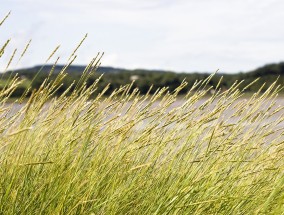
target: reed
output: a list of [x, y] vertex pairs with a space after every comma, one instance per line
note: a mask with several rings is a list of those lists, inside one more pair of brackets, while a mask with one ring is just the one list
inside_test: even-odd
[[99, 80], [86, 88], [87, 77], [94, 72], [99, 65], [100, 55], [87, 66], [75, 91], [68, 94], [68, 90], [58, 97], [53, 96], [66, 76], [66, 70], [76, 56], [73, 52], [69, 61], [54, 81], [47, 78], [40, 88], [34, 91], [27, 101], [23, 102], [21, 98], [12, 103], [7, 99], [20, 83], [16, 75], [0, 93], [0, 214], [7, 214], [281, 214], [284, 210], [284, 183], [283, 106], [276, 107], [275, 102], [281, 87], [275, 83], [264, 93], [257, 92], [247, 98], [238, 81], [224, 92], [217, 88], [214, 93], [208, 98], [208, 83], [211, 77], [197, 82], [184, 97], [178, 96], [180, 91], [186, 84], [185, 82], [173, 92], [169, 92], [167, 87], [161, 88], [154, 94], [139, 95], [139, 89], [133, 89], [131, 84], [115, 89], [110, 96], [104, 96], [107, 87], [95, 97], [96, 85]]

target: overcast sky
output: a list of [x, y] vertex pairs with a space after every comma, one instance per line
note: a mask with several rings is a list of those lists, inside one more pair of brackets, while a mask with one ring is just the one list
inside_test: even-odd
[[213, 72], [218, 69], [223, 72], [231, 72], [248, 71], [265, 64], [284, 60], [284, 0], [278, 0], [50, 0], [46, 1], [40, 0], [1, 0], [0, 7], [0, 20], [10, 11], [12, 11], [10, 18], [0, 27], [0, 46], [9, 38], [13, 39], [4, 56], [0, 60], [1, 69], [6, 64], [13, 49], [18, 48], [20, 52], [31, 38], [32, 40], [31, 48], [17, 67], [27, 67], [43, 63], [55, 47], [60, 44], [61, 48], [56, 56], [61, 56], [61, 61], [63, 65], [69, 55], [86, 33], [88, 33], [88, 37], [78, 53], [76, 64], [86, 64], [100, 51], [104, 51], [105, 55], [102, 61], [102, 66], [109, 66], [129, 68], [163, 69], [182, 72], [203, 71]]

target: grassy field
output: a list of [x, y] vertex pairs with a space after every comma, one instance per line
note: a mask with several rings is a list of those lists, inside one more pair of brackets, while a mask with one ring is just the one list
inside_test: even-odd
[[[186, 86], [185, 82], [173, 92], [169, 93], [167, 87], [159, 89], [154, 95], [140, 95], [138, 89], [130, 92], [131, 84], [121, 87], [108, 96], [104, 96], [104, 90], [93, 99], [96, 88], [96, 82], [87, 88], [85, 79], [97, 69], [99, 59], [94, 59], [82, 74], [81, 80], [70, 95], [66, 92], [57, 97], [53, 96], [66, 75], [64, 69], [55, 80], [46, 79], [40, 88], [33, 91], [27, 102], [19, 98], [11, 104], [9, 97], [21, 82], [16, 76], [0, 93], [0, 214], [171, 214], [284, 214], [284, 183], [283, 106], [274, 105], [281, 87], [273, 84], [263, 93], [255, 93], [243, 99], [243, 89], [239, 89], [239, 81], [225, 91], [219, 91], [217, 87], [213, 94], [208, 98], [208, 83], [212, 76], [205, 80], [197, 81], [190, 91], [182, 98], [177, 95]], [[73, 53], [67, 66], [72, 63]]]
[[[275, 86], [265, 93], [260, 95], [255, 94], [245, 102], [240, 102], [241, 91], [237, 89], [237, 84], [227, 91], [203, 98], [207, 93], [202, 89], [206, 84], [206, 80], [199, 83], [173, 109], [172, 107], [182, 86], [170, 95], [165, 87], [153, 95], [140, 96], [138, 91], [128, 94], [129, 86], [122, 87], [108, 97], [99, 96], [95, 99], [89, 100], [95, 88], [95, 84], [87, 89], [82, 85], [74, 95], [49, 98], [57, 84], [48, 82], [15, 112], [13, 108], [19, 101], [12, 104], [4, 104], [12, 87], [1, 93], [1, 112], [0, 195], [0, 210], [2, 214], [188, 214], [249, 214], [253, 213], [280, 214], [284, 211], [283, 172], [283, 127], [277, 126], [283, 122], [282, 112], [283, 106], [275, 107], [274, 103], [279, 89]], [[277, 113], [279, 117], [272, 121], [268, 119]], [[228, 109], [230, 114], [223, 115]]]

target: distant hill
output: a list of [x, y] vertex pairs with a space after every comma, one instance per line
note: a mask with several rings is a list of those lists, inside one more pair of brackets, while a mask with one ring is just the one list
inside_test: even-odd
[[[105, 73], [98, 84], [98, 92], [102, 90], [107, 84], [111, 84], [108, 93], [109, 93], [114, 89], [118, 88], [135, 80], [133, 87], [136, 87], [140, 89], [141, 94], [147, 93], [151, 85], [153, 90], [149, 93], [154, 93], [159, 88], [166, 86], [168, 87], [169, 91], [173, 91], [185, 80], [189, 83], [180, 93], [186, 93], [193, 85], [195, 81], [204, 79], [210, 75], [210, 73], [178, 73], [170, 71], [137, 69], [133, 70], [110, 67], [99, 67], [96, 74], [90, 76], [87, 82], [87, 87], [97, 79], [100, 74]], [[230, 88], [236, 81], [244, 80], [244, 81], [240, 88], [246, 86], [252, 82], [257, 78], [261, 78], [258, 82], [247, 88], [246, 91], [253, 92], [257, 91], [266, 82], [266, 86], [261, 90], [265, 90], [278, 78], [278, 83], [284, 86], [284, 62], [279, 63], [269, 64], [251, 71], [231, 74], [224, 74], [218, 73], [210, 80], [209, 85], [216, 86], [219, 82], [221, 76], [223, 76], [223, 80], [219, 86], [223, 90]], [[20, 89], [12, 96], [19, 96], [27, 87], [31, 86], [36, 89], [40, 86], [43, 80], [47, 77], [53, 66], [51, 65], [47, 65], [43, 66], [39, 65], [34, 67], [21, 69], [12, 72], [17, 73], [21, 76], [19, 77], [24, 81]], [[62, 82], [64, 83], [58, 92], [59, 94], [69, 87], [72, 82], [80, 79], [81, 74], [84, 70], [86, 66], [78, 65], [70, 65], [67, 70], [69, 74]], [[54, 79], [57, 73], [63, 69], [64, 65], [57, 65], [51, 78]], [[11, 71], [2, 76], [2, 81], [0, 84], [0, 88], [10, 76]], [[42, 71], [39, 74], [38, 71]]]
[[[243, 74], [246, 76], [251, 77], [259, 77], [275, 75], [280, 76], [284, 75], [284, 62], [279, 62], [281, 63], [276, 63], [268, 64], [251, 71], [237, 73], [229, 74], [222, 74], [226, 76], [231, 76]], [[159, 70], [139, 69], [131, 70], [122, 68], [106, 67], [102, 66], [98, 68], [97, 72], [100, 73], [110, 73], [131, 72], [135, 73], [139, 72], [139, 73], [143, 72], [147, 73], [152, 72], [162, 73], [167, 72], [175, 72], [173, 71]], [[38, 65], [33, 67], [20, 69], [13, 71], [15, 73], [20, 73], [18, 74], [27, 73], [37, 73], [40, 69], [42, 73], [49, 73], [54, 65]], [[67, 70], [68, 73], [82, 73], [86, 67], [85, 65], [70, 65]], [[57, 65], [56, 67], [55, 65], [54, 73], [58, 73], [59, 72], [63, 69], [64, 65]], [[194, 74], [208, 74], [210, 73], [198, 72], [194, 72]], [[183, 74], [181, 73], [176, 73], [179, 74]], [[191, 73], [186, 73], [189, 74], [193, 74]]]
[[[49, 73], [51, 70], [53, 66], [54, 65], [38, 65], [33, 67], [20, 69], [13, 71], [16, 73], [20, 73], [18, 74], [24, 73], [28, 73], [26, 72], [32, 73], [36, 73], [40, 70], [44, 73]], [[124, 69], [109, 67], [99, 67], [97, 71], [97, 72], [102, 73], [115, 73], [125, 71], [127, 70]], [[67, 70], [68, 73], [82, 73], [86, 67], [87, 66], [79, 65], [70, 65]], [[54, 69], [54, 73], [57, 73], [61, 71], [64, 67], [64, 65], [56, 65]]]
[[268, 64], [262, 67], [256, 69], [247, 73], [249, 75], [257, 77], [269, 76], [273, 75], [282, 76], [284, 75], [284, 62], [282, 62], [278, 63]]

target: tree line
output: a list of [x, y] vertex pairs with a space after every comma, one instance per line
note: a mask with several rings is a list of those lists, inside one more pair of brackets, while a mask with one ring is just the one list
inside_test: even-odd
[[[166, 86], [168, 87], [169, 91], [174, 91], [184, 80], [189, 84], [179, 93], [183, 94], [187, 92], [193, 85], [196, 80], [203, 80], [208, 77], [211, 73], [177, 73], [169, 71], [163, 71], [145, 70], [139, 69], [135, 70], [117, 69], [109, 67], [101, 67], [86, 80], [86, 85], [89, 86], [94, 83], [101, 74], [104, 73], [97, 85], [98, 89], [97, 92], [102, 91], [106, 85], [110, 84], [109, 88], [106, 94], [110, 94], [115, 89], [134, 81], [133, 88], [139, 88], [141, 94], [146, 94], [151, 86], [150, 93], [153, 93], [159, 88]], [[215, 74], [209, 82], [208, 86], [216, 87], [218, 84], [222, 91], [228, 89], [237, 80], [239, 81], [244, 80], [240, 87], [241, 88], [249, 84], [258, 78], [260, 78], [257, 82], [250, 86], [245, 90], [248, 92], [253, 92], [258, 91], [261, 86], [265, 83], [265, 86], [261, 89], [264, 91], [277, 79], [279, 84], [284, 85], [284, 62], [280, 63], [266, 65], [250, 72], [243, 72], [232, 74]], [[4, 87], [13, 74], [18, 74], [19, 78], [22, 79], [22, 83], [12, 95], [14, 97], [19, 97], [25, 92], [27, 88], [38, 89], [42, 83], [48, 76], [52, 66], [50, 65], [43, 67], [35, 67], [27, 69], [22, 69], [14, 71], [10, 71], [3, 74], [0, 83], [0, 88]], [[65, 91], [73, 81], [78, 82], [81, 76], [84, 67], [76, 66], [70, 66], [67, 70], [68, 75], [62, 80], [62, 84], [57, 93], [58, 95]], [[51, 76], [51, 79], [55, 79], [58, 73], [63, 67], [58, 65]], [[219, 83], [221, 77], [222, 77], [222, 81]]]

